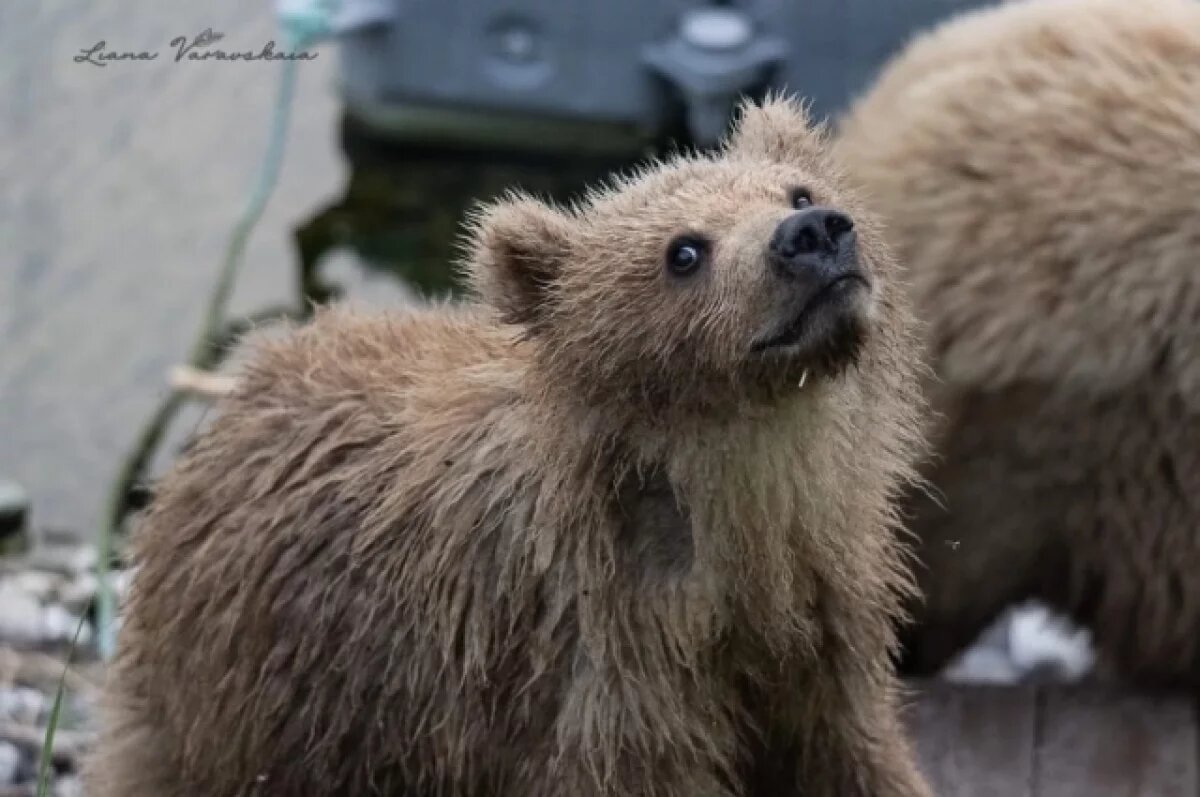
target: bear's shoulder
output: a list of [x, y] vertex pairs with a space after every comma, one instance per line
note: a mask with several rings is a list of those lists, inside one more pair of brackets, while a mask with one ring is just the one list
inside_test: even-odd
[[251, 401], [281, 401], [307, 405], [316, 402], [362, 399], [396, 406], [425, 392], [437, 392], [450, 400], [455, 392], [486, 387], [490, 381], [497, 389], [516, 389], [516, 377], [523, 372], [526, 358], [513, 328], [497, 324], [485, 309], [470, 305], [440, 304], [391, 312], [344, 307], [320, 310], [313, 321], [277, 336], [265, 334], [247, 345], [235, 403]]

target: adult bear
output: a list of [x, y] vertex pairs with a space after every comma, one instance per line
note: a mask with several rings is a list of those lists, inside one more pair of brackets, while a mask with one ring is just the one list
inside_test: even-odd
[[1008, 604], [1032, 596], [1049, 602], [1091, 629], [1103, 656], [1129, 677], [1157, 683], [1200, 683], [1200, 4], [1180, 0], [1017, 2], [956, 19], [914, 41], [842, 122], [837, 147], [870, 205], [881, 214], [908, 277], [936, 376], [927, 387], [941, 421], [934, 437], [938, 455], [924, 472], [935, 489], [914, 499], [925, 597], [906, 647], [916, 670], [933, 671], [966, 644]]

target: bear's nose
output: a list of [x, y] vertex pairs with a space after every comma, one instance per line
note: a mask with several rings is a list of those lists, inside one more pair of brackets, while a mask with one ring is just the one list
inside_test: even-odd
[[781, 222], [769, 241], [770, 260], [781, 276], [801, 276], [814, 270], [823, 272], [840, 263], [848, 263], [850, 251], [854, 245], [854, 222], [848, 215], [834, 209], [825, 207], [811, 207], [791, 214]]

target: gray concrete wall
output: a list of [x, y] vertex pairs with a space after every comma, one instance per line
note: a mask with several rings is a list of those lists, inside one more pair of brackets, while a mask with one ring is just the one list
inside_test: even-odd
[[[209, 28], [225, 33], [228, 49], [256, 49], [277, 34], [269, 0], [211, 0], [201, 3], [124, 0], [84, 3], [73, 0], [6, 0], [0, 3], [0, 475], [21, 481], [33, 493], [35, 524], [94, 530], [115, 465], [164, 391], [166, 369], [185, 355], [195, 331], [230, 228], [245, 203], [261, 156], [280, 67], [269, 63], [173, 63], [169, 40]], [[317, 60], [302, 64], [282, 180], [249, 248], [247, 264], [235, 297], [235, 308], [248, 309], [290, 296], [290, 227], [340, 190], [343, 170], [336, 146], [337, 105], [333, 89], [336, 52], [324, 44]], [[160, 49], [158, 61], [111, 64], [103, 68], [73, 62], [73, 56], [102, 38], [115, 50]]]

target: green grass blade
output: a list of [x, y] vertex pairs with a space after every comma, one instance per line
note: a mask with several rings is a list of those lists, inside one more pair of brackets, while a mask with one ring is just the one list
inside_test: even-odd
[[86, 621], [86, 612], [81, 617], [74, 634], [59, 681], [55, 697], [48, 720], [46, 734], [43, 741], [39, 764], [38, 781], [36, 793], [36, 797], [47, 797], [49, 793], [49, 776], [54, 738], [62, 708], [66, 687], [66, 678], [74, 656], [80, 634]]

